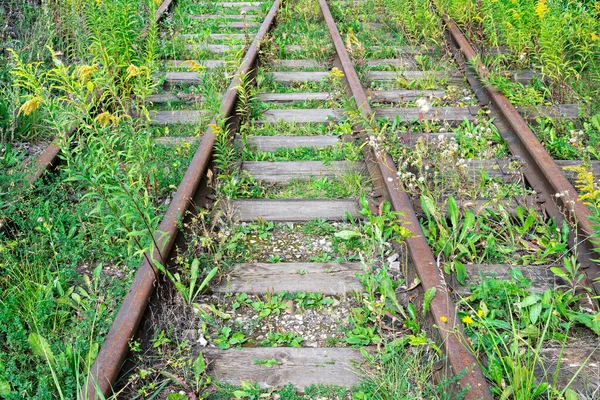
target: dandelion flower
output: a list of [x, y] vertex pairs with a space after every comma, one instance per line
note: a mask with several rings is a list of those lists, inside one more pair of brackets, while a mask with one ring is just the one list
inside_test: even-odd
[[477, 314], [480, 318], [484, 316], [484, 311], [480, 309], [477, 311]]
[[594, 33], [591, 33], [591, 40], [595, 42], [596, 41], [598, 41], [599, 37]]
[[37, 96], [34, 97], [27, 101], [20, 107], [19, 112], [19, 116], [22, 112], [25, 115], [29, 115], [37, 109], [41, 104], [41, 97]]
[[445, 323], [449, 320], [448, 319], [446, 316], [442, 316], [441, 318], [440, 316], [440, 320], [444, 323]]
[[468, 326], [474, 322], [473, 318], [469, 315], [467, 315], [463, 317], [462, 320], [463, 323]]

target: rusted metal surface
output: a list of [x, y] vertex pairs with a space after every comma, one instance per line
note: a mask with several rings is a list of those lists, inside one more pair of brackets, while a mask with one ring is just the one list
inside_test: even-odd
[[32, 184], [40, 178], [45, 172], [53, 167], [58, 159], [58, 155], [61, 151], [60, 142], [66, 142], [71, 135], [75, 132], [76, 128], [74, 127], [55, 139], [43, 152], [37, 159], [32, 172], [24, 178], [30, 184]]
[[[154, 22], [158, 22], [160, 19], [168, 9], [170, 7], [174, 0], [164, 0], [155, 13], [155, 18]], [[142, 38], [143, 37], [147, 35], [147, 31], [150, 27], [150, 23], [149, 23], [147, 24], [146, 24], [141, 33]]]
[[[86, 385], [82, 389], [82, 395], [94, 400], [100, 396], [96, 393], [109, 394], [129, 349], [128, 344], [137, 329], [148, 304], [149, 299], [154, 290], [155, 280], [158, 272], [153, 261], [164, 264], [174, 244], [178, 230], [178, 224], [188, 208], [192, 197], [197, 189], [211, 159], [215, 137], [212, 127], [209, 126], [163, 219], [155, 236], [156, 246], [151, 254], [146, 255], [134, 278], [132, 285], [121, 306], [91, 369]], [[227, 118], [232, 117], [237, 99], [237, 88], [241, 82], [239, 76], [250, 72], [258, 56], [259, 45], [271, 27], [282, 0], [276, 0], [261, 26], [241, 65], [238, 75], [233, 79], [221, 102], [220, 117]]]
[[[412, 233], [412, 238], [406, 239], [410, 256], [416, 268], [423, 290], [435, 287], [437, 293], [431, 303], [431, 316], [438, 327], [441, 338], [439, 345], [443, 349], [453, 373], [467, 372], [460, 382], [461, 387], [471, 387], [466, 399], [493, 399], [486, 381], [476, 359], [463, 344], [466, 338], [462, 323], [458, 317], [455, 305], [449, 296], [445, 280], [425, 237], [413, 208], [411, 200], [407, 193], [400, 189], [397, 174], [397, 170], [390, 155], [378, 153], [377, 160], [383, 183], [392, 207], [396, 210], [404, 213], [403, 221], [405, 225]], [[347, 85], [367, 122], [373, 114], [366, 96], [329, 9], [326, 0], [319, 0], [322, 12], [335, 46]]]
[[[503, 94], [493, 86], [485, 85], [486, 92], [490, 108], [497, 118], [497, 127], [507, 127], [501, 130], [508, 131], [507, 135], [503, 135], [511, 152], [524, 160], [527, 166], [524, 175], [537, 194], [538, 200], [544, 207], [548, 214], [560, 221], [566, 216], [577, 228], [577, 232], [571, 237], [571, 245], [577, 245], [577, 256], [588, 277], [588, 284], [594, 286], [596, 292], [600, 294], [600, 282], [591, 283], [593, 280], [600, 277], [600, 266], [592, 260], [594, 252], [594, 245], [589, 238], [593, 236], [594, 230], [590, 219], [592, 215], [590, 209], [578, 199], [578, 193], [563, 174], [560, 167], [554, 162], [550, 155], [529, 127], [527, 123], [517, 110]], [[471, 62], [480, 78], [484, 80], [489, 76], [489, 72], [480, 60], [477, 53], [461, 31], [453, 19], [445, 15], [444, 20], [454, 44], [459, 48], [467, 61]]]

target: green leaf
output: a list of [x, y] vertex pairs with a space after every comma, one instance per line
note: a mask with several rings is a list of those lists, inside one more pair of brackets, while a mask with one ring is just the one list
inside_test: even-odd
[[421, 196], [421, 206], [426, 215], [429, 220], [433, 214], [434, 218], [437, 215], [435, 202], [429, 197], [425, 196]]
[[360, 233], [350, 230], [344, 230], [334, 234], [334, 236], [344, 240], [349, 240], [355, 237], [359, 237], [360, 235]]
[[196, 360], [194, 361], [193, 366], [193, 371], [196, 381], [199, 381], [201, 376], [206, 370], [206, 366], [203, 353], [201, 351], [200, 353]]
[[1, 375], [0, 376], [0, 397], [7, 397], [10, 395], [11, 391], [11, 387], [9, 382]]
[[249, 395], [249, 393], [244, 391], [238, 390], [231, 393], [236, 397], [234, 398], [240, 399]]
[[528, 307], [540, 301], [540, 296], [536, 295], [530, 295], [520, 302], [520, 307], [523, 308]]
[[424, 336], [420, 335], [421, 336], [409, 335], [409, 344], [413, 346], [418, 346], [423, 345], [428, 343], [428, 339]]
[[457, 260], [454, 261], [454, 266], [457, 276], [457, 280], [463, 285], [464, 285], [466, 280], [467, 274], [466, 269], [463, 263]]
[[451, 222], [453, 227], [456, 229], [458, 225], [458, 209], [456, 201], [451, 195], [448, 200], [448, 210]]
[[55, 363], [55, 358], [54, 354], [51, 349], [49, 344], [45, 338], [38, 334], [34, 333], [30, 333], [28, 340], [34, 354], [41, 357], [45, 359], [51, 363]]
[[564, 271], [557, 267], [551, 267], [550, 269], [554, 274], [563, 279], [568, 280], [568, 276], [567, 275]]
[[529, 312], [529, 317], [532, 324], [536, 324], [538, 320], [542, 310], [542, 304], [539, 302], [532, 306]]
[[578, 394], [574, 391], [571, 389], [567, 389], [565, 393], [565, 400], [578, 400], [579, 398]]
[[172, 393], [167, 396], [167, 400], [187, 400], [188, 398], [188, 396], [187, 395], [183, 395], [179, 393]]
[[240, 344], [246, 341], [245, 337], [243, 333], [237, 333], [233, 334], [230, 340], [230, 344]]
[[424, 295], [423, 308], [423, 315], [429, 311], [431, 303], [436, 294], [437, 288], [433, 286], [427, 290]]

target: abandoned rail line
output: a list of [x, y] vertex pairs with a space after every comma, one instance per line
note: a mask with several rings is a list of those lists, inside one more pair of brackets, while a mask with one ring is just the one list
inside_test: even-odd
[[[175, 275], [179, 256], [194, 247], [190, 242], [206, 209], [213, 218], [227, 220], [219, 230], [206, 231], [215, 236], [226, 230], [263, 229], [262, 249], [249, 245], [246, 260], [220, 261], [219, 277], [210, 281], [208, 293], [200, 294], [193, 319], [206, 314], [220, 326], [200, 335], [205, 347], [196, 347], [194, 356], [205, 359], [207, 373], [217, 381], [235, 385], [247, 381], [278, 388], [290, 383], [299, 390], [317, 384], [351, 387], [360, 383], [366, 356], [377, 353], [378, 336], [393, 340], [411, 332], [405, 320], [418, 318], [431, 343], [440, 350], [440, 380], [459, 375], [451, 389], [468, 399], [497, 398], [498, 383], [480, 365], [489, 363], [466, 332], [475, 317], [489, 313], [481, 308], [470, 311], [464, 300], [487, 275], [509, 280], [515, 269], [531, 284], [532, 297], [558, 287], [582, 294], [577, 302], [591, 313], [598, 310], [594, 295], [600, 291], [600, 266], [594, 261], [590, 211], [582, 202], [563, 167], [579, 163], [552, 159], [529, 127], [538, 118], [578, 118], [578, 105], [560, 104], [532, 109], [518, 109], [499, 91], [485, 82], [487, 72], [477, 53], [452, 19], [443, 14], [446, 43], [434, 49], [423, 45], [395, 46], [384, 7], [376, 1], [318, 1], [319, 18], [293, 28], [295, 18], [307, 20], [296, 11], [292, 0], [268, 2], [209, 2], [200, 15], [186, 15], [184, 25], [207, 24], [211, 33], [170, 33], [162, 38], [173, 48], [165, 53], [162, 89], [148, 98], [150, 125], [179, 131], [180, 135], [155, 139], [164, 145], [198, 143], [198, 148], [155, 234], [154, 247], [145, 257], [97, 355], [82, 393], [90, 397], [109, 396], [128, 379], [123, 367], [141, 327], [154, 330], [151, 308], [165, 308], [155, 291], [166, 270]], [[259, 309], [238, 299], [284, 297], [280, 293], [314, 293], [335, 298], [346, 318], [368, 290], [392, 304], [396, 313], [385, 309], [373, 324], [389, 327], [365, 339], [363, 352], [345, 340], [327, 338], [340, 333], [324, 327], [324, 336], [305, 344], [291, 328], [287, 339], [279, 343], [260, 330], [261, 318], [236, 341], [231, 334], [232, 314], [244, 320], [242, 309]], [[565, 276], [550, 271], [558, 262], [550, 257], [521, 266], [451, 263], [458, 253], [445, 253], [448, 243], [470, 235], [475, 228], [458, 222], [486, 215], [501, 226], [505, 214], [524, 223], [531, 208], [544, 217], [535, 223], [551, 237], [564, 223], [571, 227], [562, 256], [578, 261], [586, 276], [571, 287]], [[566, 345], [540, 344], [546, 370], [557, 370], [555, 385], [568, 385], [580, 395], [596, 393], [600, 384], [599, 356], [592, 331], [584, 331]], [[368, 214], [389, 218], [381, 227], [398, 226], [369, 261], [352, 255], [353, 247], [342, 249], [331, 243], [364, 241], [361, 224], [376, 225]], [[183, 88], [204, 83], [212, 73], [232, 76], [228, 60], [237, 68], [215, 114], [202, 107], [209, 99]], [[306, 182], [359, 182], [359, 189], [338, 193], [298, 196]], [[383, 270], [399, 282], [392, 299], [378, 286], [367, 288], [362, 274], [378, 276]], [[416, 185], [432, 178], [434, 170], [446, 179], [438, 198], [420, 197]], [[484, 136], [482, 150], [469, 160], [454, 156], [477, 135]], [[31, 182], [56, 163], [57, 145], [41, 156]], [[313, 25], [329, 35], [314, 43], [293, 44]], [[172, 13], [179, 4], [166, 0], [155, 17], [173, 19], [188, 12]], [[321, 248], [311, 259], [298, 241], [312, 236]], [[298, 305], [285, 309], [302, 324], [325, 324], [321, 319], [309, 323]], [[433, 231], [445, 228], [451, 233], [439, 247], [432, 246]], [[348, 8], [372, 19], [360, 21], [360, 32], [344, 11]], [[500, 199], [488, 189], [495, 182], [512, 185]], [[392, 151], [381, 135], [391, 132], [404, 152]], [[363, 31], [380, 44], [357, 45], [353, 40]], [[185, 129], [201, 120], [205, 132], [193, 138]], [[456, 186], [466, 181], [478, 188], [470, 198]], [[472, 243], [481, 252], [495, 244], [478, 237]], [[526, 83], [532, 77], [528, 70], [508, 74]], [[505, 146], [507, 150], [501, 158], [483, 150]], [[453, 127], [467, 124], [469, 137], [452, 132]], [[225, 163], [227, 142], [235, 160]], [[225, 188], [220, 175], [238, 183]], [[443, 159], [457, 168], [438, 169]], [[423, 317], [405, 313], [413, 309], [423, 309]], [[307, 226], [328, 226], [308, 234]], [[530, 241], [528, 247], [540, 249], [543, 243]], [[329, 315], [326, 302], [316, 312]], [[407, 87], [389, 89], [401, 79]], [[335, 257], [313, 257], [324, 252]], [[295, 249], [283, 256], [285, 246]], [[304, 152], [304, 158], [288, 159]], [[444, 85], [456, 88], [452, 94]]]

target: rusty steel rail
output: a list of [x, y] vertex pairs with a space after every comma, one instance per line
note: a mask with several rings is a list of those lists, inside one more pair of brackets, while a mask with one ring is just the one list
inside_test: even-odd
[[[74, 134], [78, 127], [76, 126], [72, 126], [53, 140], [40, 155], [37, 159], [33, 167], [33, 171], [25, 177], [25, 181], [30, 184], [34, 183], [43, 176], [46, 171], [50, 171], [58, 162], [58, 157], [61, 150], [61, 142], [66, 143], [70, 137], [70, 136]], [[159, 21], [170, 6], [175, 0], [164, 0], [155, 13], [155, 20], [146, 24], [140, 33], [142, 37], [146, 36], [148, 28], [149, 28], [151, 23], [155, 23]]]
[[[466, 372], [459, 384], [464, 388], [469, 387], [471, 391], [466, 395], [466, 399], [492, 399], [488, 384], [475, 357], [463, 344], [466, 338], [463, 325], [458, 317], [456, 307], [449, 295], [445, 280], [421, 228], [409, 195], [400, 188], [395, 165], [390, 155], [386, 153], [377, 155], [377, 163], [388, 198], [394, 210], [404, 212], [403, 223], [412, 232], [412, 237], [406, 240], [410, 256], [422, 285], [424, 291], [436, 287], [436, 294], [431, 303], [430, 312], [435, 324], [439, 327], [439, 346], [443, 349], [451, 368], [449, 372], [456, 374], [462, 372]], [[326, 0], [319, 0], [322, 12], [337, 52], [347, 86], [366, 121], [370, 121], [374, 113], [369, 104], [365, 93], [330, 11]]]
[[[154, 23], [158, 22], [174, 1], [175, 0], [164, 0], [163, 2], [155, 12], [155, 16]], [[149, 24], [146, 24], [141, 33], [141, 37], [145, 37], [147, 35], [147, 31], [152, 23], [147, 23]]]
[[[210, 125], [201, 142], [155, 235], [156, 246], [151, 252], [147, 253], [121, 306], [91, 369], [86, 383], [82, 389], [82, 398], [95, 399], [99, 397], [98, 392], [106, 396], [111, 390], [129, 350], [129, 342], [137, 330], [154, 288], [158, 271], [154, 263], [164, 264], [172, 250], [178, 231], [178, 223], [186, 212], [205, 172], [212, 156], [215, 134]], [[228, 119], [233, 115], [239, 86], [241, 82], [240, 77], [250, 72], [257, 59], [260, 44], [272, 26], [281, 4], [281, 0], [275, 0], [245, 56], [237, 74], [233, 79], [220, 104], [219, 117]], [[214, 118], [211, 125], [217, 123]]]
[[[536, 192], [538, 202], [542, 204], [548, 214], [560, 221], [566, 216], [572, 226], [576, 226], [576, 232], [571, 235], [570, 242], [571, 246], [576, 247], [576, 255], [588, 278], [588, 285], [593, 287], [596, 293], [600, 293], [600, 282], [592, 282], [600, 277], [600, 266], [592, 260], [595, 249], [594, 243], [590, 239], [594, 234], [593, 225], [590, 220], [592, 214], [589, 208], [578, 199], [578, 193], [564, 175], [561, 170], [535, 135], [525, 120], [505, 96], [494, 86], [485, 85], [485, 96], [478, 96], [482, 102], [489, 101], [489, 107], [496, 117], [495, 124], [506, 128], [501, 133], [513, 155], [520, 157], [526, 162], [527, 167], [524, 174], [528, 182]], [[474, 49], [453, 19], [445, 12], [442, 17], [453, 43], [460, 51], [466, 60], [472, 64], [478, 77], [483, 81], [489, 76], [489, 72]], [[470, 80], [471, 85], [475, 84]]]

